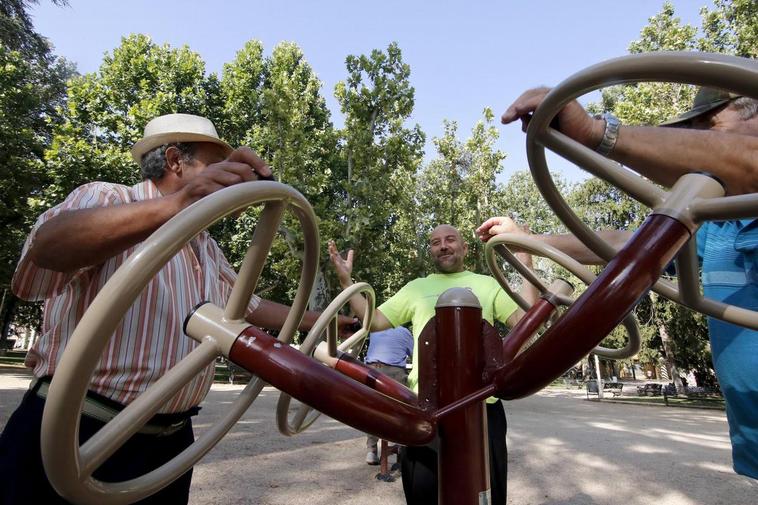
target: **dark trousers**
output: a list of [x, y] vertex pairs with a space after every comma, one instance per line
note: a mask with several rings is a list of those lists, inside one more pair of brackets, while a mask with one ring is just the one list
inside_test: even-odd
[[[0, 474], [4, 481], [0, 488], [0, 505], [32, 504], [40, 505], [69, 503], [55, 492], [48, 480], [42, 465], [40, 439], [42, 415], [45, 401], [31, 391], [26, 393], [20, 405], [10, 418], [0, 438]], [[97, 479], [107, 482], [117, 482], [132, 479], [151, 471], [171, 459], [194, 441], [191, 420], [182, 428], [173, 434], [162, 436], [157, 435], [135, 434], [92, 475]], [[187, 504], [192, 473], [192, 469], [154, 495], [138, 502], [143, 505], [150, 504]], [[82, 415], [80, 426], [80, 445], [88, 439], [102, 427], [105, 423]]]
[[[438, 505], [438, 480], [437, 453], [434, 448], [427, 446], [419, 447], [406, 447], [401, 449], [401, 469], [403, 486], [406, 502], [410, 505]], [[496, 404], [486, 404], [490, 473], [491, 498], [494, 505], [505, 505], [507, 493], [507, 455], [506, 442], [507, 422], [502, 402], [498, 401]]]
[[[392, 366], [383, 364], [379, 365], [372, 363], [366, 365], [377, 370], [403, 385], [407, 385], [408, 372], [404, 367]], [[378, 438], [372, 435], [367, 435], [367, 450], [377, 452]]]

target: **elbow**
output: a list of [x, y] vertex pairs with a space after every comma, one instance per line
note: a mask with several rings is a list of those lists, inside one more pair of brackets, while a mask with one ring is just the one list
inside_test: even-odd
[[56, 263], [48, 257], [50, 256], [44, 252], [49, 250], [41, 241], [39, 235], [28, 251], [29, 260], [34, 263], [37, 267], [49, 270], [58, 271], [54, 263]]
[[44, 226], [38, 232], [28, 252], [29, 259], [38, 267], [44, 269], [64, 273], [73, 273], [78, 267], [72, 264], [73, 258], [66, 254], [61, 252], [55, 245], [55, 241], [44, 231]]

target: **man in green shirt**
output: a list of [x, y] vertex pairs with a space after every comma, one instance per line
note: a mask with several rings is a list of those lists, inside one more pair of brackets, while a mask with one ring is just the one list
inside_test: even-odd
[[[512, 299], [504, 292], [495, 279], [465, 270], [464, 263], [468, 248], [459, 231], [451, 225], [444, 224], [436, 227], [430, 235], [429, 246], [431, 257], [437, 271], [425, 277], [414, 279], [376, 309], [370, 331], [377, 331], [412, 323], [414, 342], [418, 343], [418, 338], [425, 325], [435, 314], [435, 305], [439, 296], [449, 288], [458, 287], [470, 288], [482, 304], [482, 317], [492, 325], [497, 320], [512, 327], [524, 314]], [[405, 450], [402, 460], [402, 475], [405, 495], [408, 504], [437, 504], [437, 453], [431, 447], [410, 447]], [[490, 483], [493, 504], [504, 505], [506, 496], [507, 459], [505, 440], [507, 424], [501, 400], [492, 398], [487, 400], [487, 411], [490, 461]], [[349, 251], [346, 259], [341, 257], [333, 241], [329, 242], [330, 257], [343, 290], [354, 283], [351, 278], [353, 262], [353, 250]], [[366, 300], [359, 295], [352, 298], [350, 302], [352, 310], [357, 314], [364, 313]], [[532, 303], [537, 297], [537, 291], [530, 284], [524, 283], [523, 297]], [[414, 391], [418, 391], [418, 368], [414, 366], [407, 381]], [[531, 267], [531, 257], [522, 254], [519, 259]], [[413, 363], [418, 363], [418, 346], [414, 344]]]

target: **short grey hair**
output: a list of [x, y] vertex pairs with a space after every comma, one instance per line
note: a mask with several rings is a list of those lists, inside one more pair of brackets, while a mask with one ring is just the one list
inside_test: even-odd
[[739, 97], [730, 102], [730, 107], [737, 112], [741, 120], [745, 121], [749, 120], [758, 114], [758, 99], [747, 97]]
[[170, 147], [175, 147], [180, 151], [182, 159], [186, 162], [193, 162], [196, 149], [196, 143], [183, 143], [171, 143], [160, 146], [144, 154], [142, 157], [140, 165], [143, 179], [159, 180], [165, 175], [166, 163], [166, 150]]

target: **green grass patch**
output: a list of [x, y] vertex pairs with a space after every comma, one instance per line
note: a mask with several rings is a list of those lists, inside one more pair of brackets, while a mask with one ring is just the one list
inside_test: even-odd
[[719, 398], [709, 398], [705, 399], [701, 398], [669, 397], [666, 399], [662, 396], [622, 396], [624, 397], [604, 398], [603, 401], [630, 403], [645, 405], [660, 406], [666, 406], [692, 408], [705, 408], [725, 410], [724, 400]]

